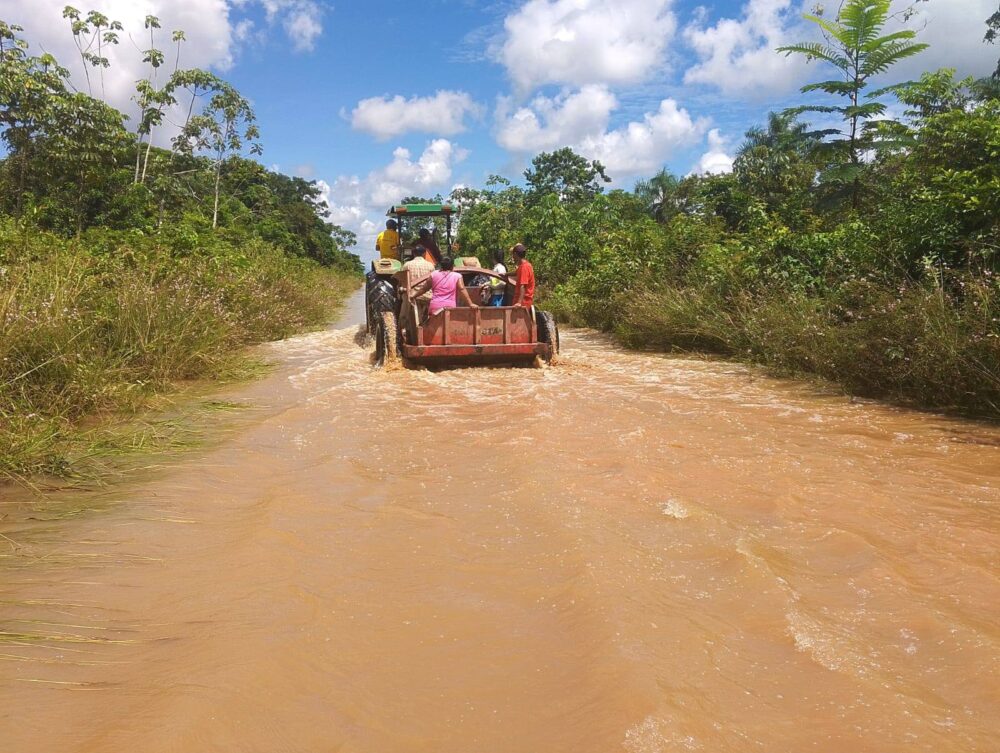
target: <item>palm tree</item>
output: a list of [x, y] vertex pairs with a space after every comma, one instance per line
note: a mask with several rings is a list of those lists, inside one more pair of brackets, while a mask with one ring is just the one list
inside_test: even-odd
[[799, 121], [796, 114], [787, 112], [779, 113], [771, 112], [768, 116], [768, 121], [766, 130], [756, 126], [748, 130], [745, 135], [745, 140], [737, 152], [737, 157], [743, 156], [755, 149], [762, 147], [776, 151], [793, 151], [799, 153], [806, 147], [814, 143], [807, 132], [807, 124]]
[[819, 140], [816, 134], [808, 130], [808, 125], [798, 120], [796, 114], [787, 112], [772, 113], [768, 117], [767, 128], [755, 127], [746, 132], [744, 141], [737, 151], [734, 163], [734, 174], [750, 193], [761, 198], [772, 209], [783, 203], [790, 194], [806, 190], [812, 183], [817, 172], [813, 159]]
[[647, 180], [640, 180], [635, 184], [634, 193], [642, 201], [651, 217], [658, 222], [665, 223], [680, 211], [675, 200], [680, 181], [664, 168]]

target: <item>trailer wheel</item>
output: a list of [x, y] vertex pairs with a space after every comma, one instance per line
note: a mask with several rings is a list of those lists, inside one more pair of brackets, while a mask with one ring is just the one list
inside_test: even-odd
[[400, 337], [396, 316], [392, 311], [384, 311], [379, 313], [375, 325], [375, 368], [382, 368], [389, 364], [398, 362], [401, 356]]
[[546, 343], [551, 346], [548, 357], [544, 359], [549, 364], [559, 352], [560, 346], [558, 327], [552, 314], [548, 312], [540, 311], [536, 311], [536, 323], [538, 331], [538, 338], [540, 342]]

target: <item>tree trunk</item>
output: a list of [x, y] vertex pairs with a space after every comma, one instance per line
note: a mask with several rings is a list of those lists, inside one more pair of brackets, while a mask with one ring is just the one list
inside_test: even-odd
[[26, 152], [27, 148], [26, 146], [20, 150], [19, 159], [19, 184], [17, 194], [15, 216], [20, 218], [23, 211], [23, 201], [26, 179], [28, 162]]
[[219, 203], [219, 192], [221, 173], [222, 160], [221, 159], [217, 162], [214, 191], [214, 199], [213, 220], [212, 224], [213, 230], [217, 228], [218, 211]]
[[137, 133], [136, 154], [136, 160], [134, 178], [134, 184], [139, 183], [140, 165], [140, 160], [142, 152], [142, 133]]
[[147, 144], [147, 147], [144, 159], [142, 171], [141, 178], [139, 182], [144, 184], [146, 177], [152, 143], [152, 130], [151, 130]]

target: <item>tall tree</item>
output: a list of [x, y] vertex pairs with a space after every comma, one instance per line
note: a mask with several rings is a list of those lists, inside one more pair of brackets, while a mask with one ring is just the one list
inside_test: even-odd
[[[998, 6], [998, 10], [986, 20], [987, 30], [984, 41], [993, 45], [1000, 36], [1000, 6]], [[998, 59], [997, 68], [991, 77], [1000, 80], [1000, 59]]]
[[[175, 44], [174, 70], [163, 86], [157, 87], [158, 72], [165, 59], [163, 52], [155, 47], [155, 30], [160, 28], [159, 18], [147, 14], [143, 25], [149, 32], [150, 47], [143, 52], [143, 62], [148, 63], [150, 67], [148, 76], [136, 83], [137, 99], [141, 112], [137, 132], [137, 146], [134, 183], [145, 183], [153, 142], [153, 130], [163, 122], [165, 108], [176, 104], [175, 92], [179, 84], [176, 79], [179, 68], [181, 44], [185, 39], [184, 31], [174, 30], [170, 40]], [[142, 169], [140, 174], [141, 144], [146, 139], [145, 155], [142, 159]]]
[[554, 193], [564, 200], [573, 202], [586, 200], [603, 191], [602, 183], [608, 183], [612, 180], [607, 176], [604, 166], [597, 160], [588, 160], [567, 147], [549, 153], [542, 152], [533, 159], [531, 167], [524, 172], [531, 201], [536, 201], [546, 194]]
[[110, 66], [110, 60], [104, 55], [105, 47], [118, 44], [118, 32], [124, 30], [121, 22], [109, 20], [107, 16], [95, 10], [90, 11], [85, 18], [81, 16], [80, 11], [72, 6], [66, 5], [62, 13], [63, 17], [69, 20], [74, 41], [82, 61], [89, 94], [93, 96], [93, 88], [90, 76], [90, 67], [98, 68], [100, 75], [101, 98], [106, 99], [104, 84], [104, 70]]
[[825, 142], [831, 165], [821, 176], [821, 180], [849, 187], [852, 205], [856, 210], [860, 206], [863, 158], [866, 153], [878, 147], [876, 120], [885, 114], [887, 105], [876, 100], [896, 88], [892, 86], [864, 94], [873, 77], [886, 73], [894, 64], [927, 48], [926, 44], [914, 42], [915, 32], [909, 29], [883, 34], [890, 12], [891, 0], [846, 0], [832, 22], [818, 15], [806, 14], [803, 18], [819, 26], [824, 42], [805, 42], [778, 48], [779, 53], [803, 55], [808, 60], [821, 60], [837, 72], [838, 78], [808, 84], [800, 89], [804, 93], [819, 91], [848, 100], [844, 105], [806, 105], [789, 109], [787, 113], [815, 112], [840, 115], [845, 125], [826, 134], [834, 137]]
[[247, 146], [250, 154], [257, 155], [262, 154], [262, 148], [258, 142], [260, 133], [255, 123], [256, 118], [249, 102], [231, 85], [223, 83], [213, 94], [204, 110], [189, 119], [184, 129], [175, 142], [183, 153], [191, 153], [196, 150], [209, 152], [213, 158], [212, 168], [214, 173], [212, 227], [218, 227], [220, 192], [223, 169], [229, 157], [237, 155]]
[[658, 222], [665, 222], [680, 212], [676, 199], [680, 183], [679, 179], [664, 168], [651, 178], [639, 181], [635, 184], [634, 193], [643, 204], [648, 214]]
[[808, 125], [798, 120], [795, 113], [771, 113], [769, 115], [766, 128], [754, 127], [746, 132], [744, 141], [737, 151], [734, 163], [734, 174], [741, 186], [751, 194], [760, 198], [773, 211], [794, 210], [802, 204], [815, 178], [816, 172], [813, 156], [819, 139], [808, 130]]
[[22, 27], [0, 21], [0, 138], [6, 144], [9, 156], [4, 167], [15, 172], [13, 213], [20, 217], [23, 208], [28, 174], [31, 168], [37, 139], [43, 134], [51, 121], [56, 99], [66, 94], [64, 82], [68, 74], [49, 53], [37, 58], [28, 54], [29, 44], [21, 37]]

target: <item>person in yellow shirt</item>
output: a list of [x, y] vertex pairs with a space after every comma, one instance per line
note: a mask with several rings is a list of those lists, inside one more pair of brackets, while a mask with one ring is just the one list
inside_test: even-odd
[[377, 235], [376, 248], [382, 259], [392, 259], [399, 260], [400, 256], [400, 237], [397, 231], [398, 224], [395, 220], [390, 219], [386, 223], [386, 229]]

